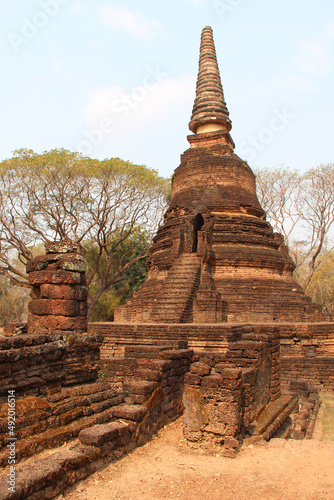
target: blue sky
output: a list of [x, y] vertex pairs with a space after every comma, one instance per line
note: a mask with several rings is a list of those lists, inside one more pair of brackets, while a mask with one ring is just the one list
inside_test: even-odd
[[170, 0], [166, 1], [54, 0], [0, 0], [1, 12], [0, 31], [1, 37], [0, 56], [1, 60], [0, 101], [1, 119], [0, 160], [10, 157], [14, 149], [31, 148], [37, 152], [62, 147], [98, 158], [117, 157], [158, 170], [165, 177], [170, 176], [179, 163], [181, 153], [189, 147], [186, 138], [194, 97], [201, 29], [207, 25], [212, 26], [225, 97], [232, 122], [232, 136], [236, 144], [236, 153], [254, 167], [278, 167], [283, 164], [303, 171], [320, 164], [334, 162], [333, 140], [334, 122], [334, 0]]

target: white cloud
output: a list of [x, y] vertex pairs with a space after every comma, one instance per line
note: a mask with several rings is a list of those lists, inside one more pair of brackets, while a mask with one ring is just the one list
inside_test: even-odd
[[182, 105], [188, 102], [190, 107], [195, 95], [195, 77], [188, 75], [179, 79], [167, 77], [163, 78], [159, 81], [155, 81], [146, 74], [141, 83], [133, 88], [131, 92], [126, 92], [119, 86], [98, 90], [89, 96], [87, 106], [83, 109], [86, 125], [90, 130], [100, 128], [102, 123], [107, 119], [112, 126], [112, 132], [104, 140], [110, 140], [116, 136], [125, 136], [154, 122], [159, 122], [171, 115]]
[[52, 58], [51, 57], [51, 62], [52, 68], [55, 73], [62, 73], [62, 70], [63, 72], [65, 66], [64, 63], [64, 59], [57, 54], [54, 54]]
[[186, 0], [189, 4], [197, 6], [205, 3], [207, 1], [205, 0]]
[[302, 92], [315, 92], [316, 88], [313, 83], [312, 83], [306, 78], [300, 74], [292, 74], [286, 77], [277, 77], [273, 79], [272, 83], [272, 87], [278, 91], [285, 91], [290, 92], [290, 91], [299, 93]]
[[296, 61], [296, 65], [297, 69], [306, 74], [324, 76], [331, 73], [334, 62], [334, 22], [329, 22], [326, 26], [322, 34], [317, 36], [311, 40], [300, 42], [300, 54]]
[[104, 3], [99, 10], [101, 16], [104, 24], [108, 27], [120, 31], [122, 30], [141, 40], [150, 41], [154, 39], [162, 33], [162, 29], [159, 21], [154, 19], [148, 21], [140, 11], [131, 11], [123, 7], [119, 7], [115, 5], [111, 5]]
[[69, 7], [70, 7], [70, 11], [71, 10], [74, 12], [79, 12], [84, 11], [88, 9], [87, 5], [83, 4], [80, 0], [72, 0], [72, 1]]

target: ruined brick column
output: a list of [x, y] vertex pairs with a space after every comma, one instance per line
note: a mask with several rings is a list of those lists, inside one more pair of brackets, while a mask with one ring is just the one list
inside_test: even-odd
[[77, 246], [68, 241], [45, 243], [46, 254], [35, 258], [27, 264], [27, 273], [29, 273], [29, 283], [31, 287], [31, 300], [29, 304], [28, 327], [28, 334], [59, 331], [72, 331], [76, 333], [87, 332], [87, 306], [86, 263]]

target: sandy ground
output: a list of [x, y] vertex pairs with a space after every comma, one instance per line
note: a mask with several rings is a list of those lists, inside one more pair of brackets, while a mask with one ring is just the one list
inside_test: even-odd
[[57, 498], [69, 500], [170, 500], [178, 499], [191, 500], [201, 499], [220, 500], [263, 500], [293, 500], [297, 499], [334, 500], [334, 441], [322, 441], [320, 437], [327, 438], [325, 432], [322, 434], [322, 421], [330, 416], [324, 412], [317, 426], [314, 439], [300, 441], [273, 439], [268, 443], [253, 445], [243, 448], [235, 459], [206, 454], [188, 447], [182, 436], [182, 418], [162, 430], [147, 444], [118, 461], [108, 465], [85, 480], [78, 483]]

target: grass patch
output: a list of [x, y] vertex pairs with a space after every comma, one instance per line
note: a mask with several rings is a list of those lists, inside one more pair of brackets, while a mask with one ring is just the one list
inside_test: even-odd
[[334, 441], [334, 392], [326, 392], [321, 394], [321, 399], [326, 406], [322, 422], [323, 426], [323, 431], [322, 440], [330, 441]]

